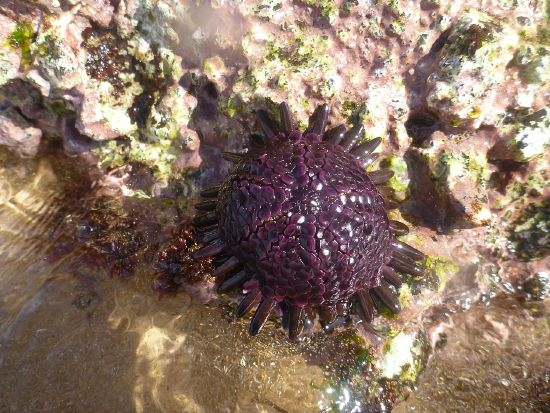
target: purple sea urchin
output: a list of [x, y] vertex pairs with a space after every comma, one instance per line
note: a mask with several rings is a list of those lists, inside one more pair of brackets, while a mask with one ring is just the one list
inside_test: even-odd
[[288, 105], [283, 102], [280, 107], [281, 126], [269, 118], [265, 111], [259, 110], [257, 115], [265, 136], [253, 135], [248, 153], [223, 153], [223, 158], [235, 163], [222, 184], [202, 191], [201, 195], [208, 199], [195, 206], [204, 213], [192, 219], [192, 226], [205, 228], [204, 247], [193, 255], [195, 259], [228, 255], [214, 272], [214, 276], [228, 275], [218, 288], [221, 293], [243, 284], [245, 295], [237, 310], [236, 316], [241, 317], [257, 306], [250, 328], [251, 336], [260, 332], [274, 308], [278, 305], [283, 315], [283, 328], [287, 329], [290, 341], [295, 341], [302, 331], [306, 318], [312, 317], [312, 309], [317, 307], [321, 323], [327, 325], [348, 314], [350, 303], [355, 300], [360, 318], [369, 323], [379, 314], [379, 305], [383, 305], [396, 315], [401, 310], [397, 295], [389, 284], [399, 289], [402, 281], [392, 268], [417, 276], [425, 275], [416, 262], [424, 258], [424, 254], [391, 236], [407, 234], [408, 229], [404, 224], [388, 219], [386, 211], [396, 207], [395, 203], [384, 200], [383, 195], [391, 195], [391, 188], [378, 186], [393, 177], [393, 171], [383, 170], [367, 173], [365, 169], [376, 160], [378, 154], [371, 154], [382, 140], [377, 138], [357, 146], [357, 142], [363, 131], [362, 124], [346, 132], [345, 126], [340, 125], [325, 132], [328, 113], [328, 105], [319, 106], [310, 119], [308, 129], [303, 133], [295, 129]]

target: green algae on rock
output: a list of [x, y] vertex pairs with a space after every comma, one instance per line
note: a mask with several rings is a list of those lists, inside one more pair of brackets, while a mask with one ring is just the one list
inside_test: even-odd
[[445, 151], [430, 148], [420, 150], [426, 160], [437, 191], [446, 200], [448, 212], [457, 215], [465, 226], [474, 225], [478, 226], [487, 224], [491, 218], [489, 209], [486, 184], [489, 177], [489, 171], [486, 157], [474, 147], [457, 146]]
[[512, 58], [512, 50], [517, 47], [518, 35], [503, 23], [497, 21], [488, 15], [472, 11], [463, 16], [452, 30], [439, 53], [440, 57], [438, 69], [428, 77], [427, 89], [425, 97], [427, 108], [437, 114], [440, 119], [452, 126], [475, 129], [481, 124], [493, 100], [493, 88], [503, 80], [507, 64]]
[[36, 35], [30, 23], [24, 20], [23, 20], [16, 24], [15, 30], [11, 34], [6, 43], [11, 47], [19, 49], [21, 53], [21, 62], [22, 66], [26, 68], [31, 64], [32, 60], [32, 55], [30, 50], [30, 46], [31, 42], [35, 39]]
[[418, 376], [425, 366], [431, 349], [424, 330], [421, 329], [412, 333], [405, 329], [389, 339], [383, 347], [384, 357], [376, 360], [376, 365], [380, 372], [380, 377], [390, 379], [394, 379], [398, 378], [402, 384], [408, 382], [412, 383], [416, 382]]
[[547, 107], [525, 117], [520, 121], [520, 125], [515, 135], [508, 144], [514, 155], [514, 158], [519, 161], [527, 161], [532, 159], [545, 153], [550, 144], [550, 108]]
[[530, 299], [538, 301], [543, 301], [550, 292], [549, 272], [540, 272], [536, 273], [523, 284], [523, 289], [526, 293]]
[[507, 226], [506, 233], [506, 237], [513, 243], [516, 256], [523, 261], [528, 261], [539, 260], [548, 255], [550, 251], [550, 199], [545, 201], [529, 204], [526, 208], [522, 210], [517, 218]]
[[[526, 51], [520, 55], [520, 64], [524, 64], [525, 66], [521, 73], [521, 79], [528, 84], [536, 86], [541, 86], [550, 81], [550, 52], [547, 47], [539, 47], [535, 53], [533, 46], [530, 45], [523, 49]], [[533, 59], [527, 63], [525, 60]]]

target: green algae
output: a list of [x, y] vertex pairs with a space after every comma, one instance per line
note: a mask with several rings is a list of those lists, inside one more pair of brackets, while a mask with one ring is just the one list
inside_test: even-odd
[[384, 166], [394, 171], [395, 175], [387, 182], [383, 185], [393, 188], [395, 192], [394, 198], [398, 201], [402, 201], [409, 197], [410, 193], [409, 186], [409, 180], [406, 173], [407, 171], [407, 164], [403, 159], [396, 156], [390, 156], [384, 160]]
[[521, 161], [528, 161], [538, 156], [543, 155], [548, 147], [550, 147], [550, 108], [544, 108], [521, 119], [520, 123], [515, 135], [509, 143], [509, 147], [514, 153], [515, 159]]
[[403, 22], [396, 20], [389, 24], [389, 30], [393, 33], [397, 35], [400, 35], [404, 33], [406, 29], [405, 25]]
[[36, 39], [36, 33], [34, 33], [33, 29], [30, 23], [26, 21], [22, 20], [16, 25], [14, 30], [9, 37], [6, 42], [7, 45], [20, 50], [21, 54], [21, 64], [25, 70], [31, 63], [33, 59], [30, 46], [32, 42]]
[[410, 11], [407, 10], [407, 7], [403, 7], [400, 0], [385, 0], [386, 6], [392, 15], [397, 18], [399, 22], [404, 23], [411, 15]]
[[362, 22], [359, 29], [359, 33], [363, 34], [363, 33], [367, 32], [374, 38], [381, 38], [384, 36], [384, 32], [382, 29], [381, 22], [380, 18], [376, 18], [372, 17]]
[[349, 120], [358, 112], [360, 107], [361, 107], [361, 104], [354, 101], [349, 100], [345, 100], [347, 101], [342, 102], [342, 107], [341, 114]]
[[548, 187], [549, 183], [544, 177], [548, 170], [544, 163], [540, 163], [528, 176], [525, 180], [525, 182], [518, 181], [516, 180], [507, 187], [506, 197], [499, 198], [500, 202], [498, 206], [502, 209], [511, 203], [518, 202], [523, 205], [526, 201], [528, 196], [532, 195], [537, 196], [543, 193], [544, 189]]
[[444, 15], [440, 15], [436, 20], [435, 31], [440, 33], [445, 31], [448, 27], [450, 22], [450, 18], [448, 16]]
[[[446, 283], [451, 277], [459, 271], [459, 267], [450, 261], [440, 256], [428, 256], [426, 260], [425, 266], [425, 270], [428, 275], [434, 274], [437, 281], [433, 282], [433, 287], [439, 291], [443, 289]], [[427, 284], [430, 285], [430, 282]]]
[[476, 183], [483, 187], [485, 187], [490, 174], [487, 163], [486, 157], [475, 152], [467, 151], [462, 151], [458, 153], [448, 152], [443, 153], [438, 156], [432, 169], [432, 173], [436, 179], [436, 186], [441, 193], [445, 188], [452, 190], [455, 184], [467, 178], [471, 178]]
[[305, 3], [311, 6], [318, 7], [321, 11], [321, 16], [325, 18], [332, 23], [336, 17], [338, 12], [338, 8], [334, 0], [305, 0]]
[[550, 55], [541, 53], [539, 52], [536, 57], [534, 57], [520, 74], [521, 78], [525, 83], [537, 86], [541, 86], [544, 85], [550, 81]]
[[[331, 67], [332, 60], [326, 52], [328, 52], [328, 40], [321, 36], [312, 35], [312, 36], [299, 35], [290, 39], [287, 44], [281, 43], [279, 38], [272, 37], [268, 42], [266, 47], [265, 60], [278, 63], [284, 68], [295, 70], [311, 68], [318, 69], [327, 69]], [[324, 50], [324, 54], [318, 53]]]
[[[503, 81], [507, 65], [513, 58], [514, 52], [518, 47], [519, 36], [509, 25], [486, 14], [471, 10], [462, 17], [451, 31], [448, 38], [439, 52], [441, 57], [438, 71], [428, 77], [428, 93], [426, 99], [429, 108], [439, 115], [441, 120], [454, 127], [475, 128], [483, 118], [488, 94], [491, 89]], [[463, 79], [472, 79], [476, 80], [468, 84], [467, 91]]]
[[359, 1], [357, 0], [346, 0], [342, 5], [339, 10], [344, 13], [351, 13], [351, 12], [355, 7], [359, 5]]
[[418, 345], [418, 337], [415, 335], [410, 335], [402, 331], [397, 334], [386, 342], [383, 348], [384, 357], [376, 361], [376, 365], [380, 372], [380, 376], [386, 378], [391, 379], [399, 377], [401, 382], [408, 380], [415, 381], [423, 366], [422, 359], [422, 345]]
[[506, 227], [506, 237], [512, 242], [517, 258], [522, 261], [534, 261], [542, 259], [550, 253], [550, 200], [546, 200], [538, 203], [532, 203], [522, 210], [517, 218]]
[[282, 8], [282, 0], [263, 0], [252, 6], [250, 10], [249, 9], [249, 13], [260, 18], [267, 22], [271, 21], [273, 17], [274, 13]]
[[[172, 165], [182, 153], [179, 147], [189, 140], [180, 130], [180, 126], [188, 123], [193, 107], [188, 107], [184, 101], [185, 93], [181, 88], [172, 88], [168, 91], [168, 85], [181, 76], [180, 60], [167, 48], [163, 44], [170, 43], [170, 39], [154, 33], [160, 26], [150, 26], [141, 34], [153, 36], [156, 41], [145, 42], [136, 37], [126, 39], [109, 31], [94, 31], [90, 28], [85, 34], [85, 46], [89, 52], [87, 66], [90, 71], [89, 75], [98, 81], [99, 100], [96, 112], [107, 125], [124, 137], [124, 144], [110, 142], [103, 142], [93, 151], [99, 155], [100, 165], [107, 170], [133, 163], [140, 163], [148, 166], [157, 180], [157, 185], [164, 185], [175, 175]], [[107, 54], [107, 59], [102, 59], [103, 54]], [[135, 193], [136, 198], [144, 194]], [[99, 69], [94, 67], [100, 63]]]
[[[417, 296], [424, 297], [424, 289], [432, 291], [442, 291], [444, 288], [448, 280], [452, 278], [458, 271], [459, 267], [444, 257], [432, 255], [427, 257], [423, 267], [426, 274], [425, 277], [420, 278], [416, 278], [407, 274], [402, 274], [402, 278], [405, 284], [409, 286], [411, 296]], [[425, 302], [426, 306], [431, 303]]]
[[[297, 76], [304, 76], [316, 80], [314, 87], [317, 93], [330, 98], [338, 92], [341, 84], [340, 78], [336, 71], [330, 52], [332, 45], [327, 36], [312, 35], [306, 31], [297, 33], [285, 39], [271, 34], [265, 36], [265, 44], [261, 57], [252, 61], [242, 77], [241, 75], [234, 87], [234, 91], [242, 96], [244, 100], [249, 100], [256, 96], [262, 96], [270, 92], [269, 88], [274, 86], [284, 90], [288, 88], [289, 79]], [[252, 30], [243, 36], [242, 43], [244, 52], [257, 46], [258, 38]], [[307, 104], [306, 99], [302, 98], [300, 104]]]
[[179, 125], [188, 123], [190, 119], [193, 108], [186, 105], [182, 95], [183, 91], [178, 87], [168, 92], [165, 97], [167, 104], [160, 106], [154, 106], [144, 126], [137, 130], [136, 134], [132, 134], [127, 137], [127, 144], [121, 145], [113, 140], [104, 142], [92, 152], [99, 154], [100, 165], [107, 170], [137, 162], [148, 166], [155, 177], [159, 182], [165, 184], [179, 173], [174, 170], [173, 164], [182, 153], [178, 145], [185, 145], [190, 139], [186, 134], [185, 130], [180, 130]]

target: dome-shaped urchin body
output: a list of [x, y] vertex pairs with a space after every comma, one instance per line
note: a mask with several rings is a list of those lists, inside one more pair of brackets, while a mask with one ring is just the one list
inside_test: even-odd
[[264, 148], [253, 150], [236, 165], [221, 185], [218, 200], [219, 238], [227, 244], [226, 251], [243, 263], [248, 276], [256, 278], [263, 297], [299, 306], [318, 305], [334, 306], [338, 301], [347, 301], [355, 291], [379, 286], [382, 266], [388, 263], [391, 257], [391, 233], [382, 197], [364, 169], [359, 166], [357, 160], [339, 146], [333, 146], [311, 132], [303, 136], [300, 131], [294, 131], [289, 135], [282, 133], [271, 139]]
[[381, 191], [391, 195], [391, 189], [376, 185], [391, 178], [393, 172], [385, 170], [368, 174], [365, 168], [377, 158], [372, 152], [380, 142], [379, 138], [354, 147], [363, 130], [361, 126], [346, 132], [342, 125], [323, 134], [328, 112], [327, 105], [320, 106], [310, 120], [310, 128], [305, 132], [294, 130], [288, 106], [284, 102], [281, 106], [282, 133], [262, 110], [257, 113], [266, 138], [245, 154], [224, 154], [224, 158], [236, 163], [221, 185], [203, 191], [202, 196], [218, 199], [197, 204], [197, 208], [208, 212], [194, 219], [193, 225], [203, 227], [218, 223], [205, 238], [206, 246], [194, 255], [196, 259], [224, 253], [230, 257], [216, 270], [214, 275], [231, 274], [220, 286], [222, 292], [243, 283], [246, 295], [237, 311], [238, 318], [259, 304], [250, 329], [252, 335], [261, 330], [274, 307], [278, 304], [284, 315], [283, 323], [292, 341], [296, 340], [311, 309], [318, 308], [322, 324], [327, 324], [346, 314], [352, 297], [356, 298], [360, 315], [368, 323], [378, 314], [377, 305], [382, 304], [395, 313], [400, 311], [398, 299], [388, 282], [399, 288], [402, 282], [390, 266], [418, 276], [425, 274], [414, 262], [424, 257], [422, 253], [392, 237], [392, 232], [401, 235], [409, 231], [405, 225], [388, 219], [386, 211], [393, 204], [384, 200]]

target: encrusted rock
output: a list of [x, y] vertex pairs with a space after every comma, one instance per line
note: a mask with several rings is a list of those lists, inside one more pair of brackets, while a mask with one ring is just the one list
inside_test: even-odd
[[452, 222], [459, 227], [468, 227], [484, 225], [490, 222], [491, 218], [486, 187], [486, 182], [489, 176], [486, 158], [475, 148], [465, 145], [452, 147], [449, 151], [435, 148], [423, 149], [419, 152], [415, 150], [409, 150], [406, 157], [408, 164], [411, 181], [420, 182], [411, 186], [412, 208], [416, 211], [423, 211], [422, 216], [429, 221], [435, 224], [439, 231]]
[[510, 49], [516, 47], [517, 35], [513, 32], [503, 23], [499, 22], [487, 15], [477, 12], [470, 12], [461, 18], [458, 23], [452, 30], [441, 51], [437, 68], [428, 78], [425, 94], [426, 108], [451, 126], [460, 126], [461, 128], [474, 129], [481, 125], [488, 109], [490, 109], [494, 99], [494, 87], [503, 80], [507, 62], [511, 60], [512, 56]]
[[16, 77], [19, 72], [22, 58], [22, 54], [16, 49], [16, 44], [8, 45], [15, 42], [9, 40], [13, 38], [13, 34], [17, 26], [15, 21], [0, 13], [0, 26], [2, 29], [0, 32], [0, 44], [3, 46], [0, 55], [0, 86], [6, 83], [10, 80]]
[[506, 233], [507, 238], [513, 243], [515, 252], [518, 259], [525, 261], [538, 260], [544, 257], [550, 253], [550, 200], [546, 200], [541, 202], [529, 204], [519, 215], [515, 220], [508, 225]]
[[523, 289], [530, 299], [537, 300], [544, 300], [550, 291], [550, 276], [548, 272], [541, 272], [534, 273], [533, 277], [526, 281], [523, 285]]
[[516, 133], [509, 143], [509, 146], [513, 152], [514, 158], [519, 161], [526, 161], [543, 154], [550, 145], [550, 108], [545, 108], [525, 117], [521, 120], [521, 124]]
[[[525, 67], [521, 73], [522, 80], [528, 84], [531, 84], [535, 86], [540, 86], [550, 81], [550, 50], [547, 48], [540, 48], [535, 52], [531, 46], [529, 46], [532, 52], [529, 56], [524, 54], [520, 57], [524, 60], [529, 57], [533, 58]], [[519, 62], [523, 64], [523, 61]]]

